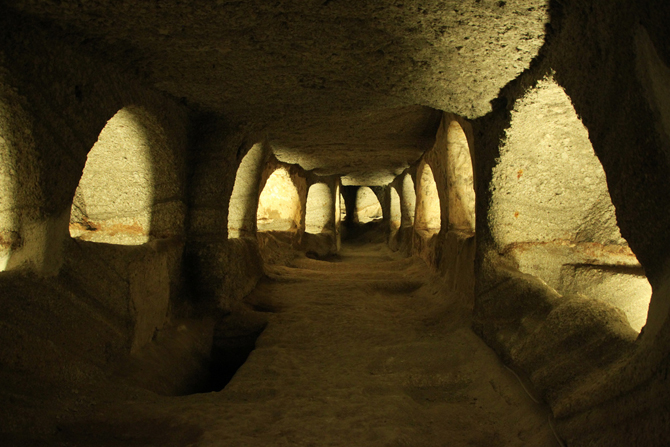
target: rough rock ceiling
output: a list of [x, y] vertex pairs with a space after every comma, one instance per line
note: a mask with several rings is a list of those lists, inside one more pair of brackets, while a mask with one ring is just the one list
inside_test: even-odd
[[274, 0], [229, 1], [225, 0], [87, 0], [16, 0], [9, 3], [18, 10], [58, 24], [109, 49], [109, 57], [123, 63], [130, 59], [154, 86], [203, 109], [220, 112], [236, 121], [264, 123], [279, 157], [322, 172], [346, 174], [351, 183], [382, 184], [394, 172], [420, 156], [425, 147], [424, 134], [433, 130], [435, 116], [420, 105], [473, 118], [485, 114], [501, 88], [527, 67], [543, 42], [548, 0]]

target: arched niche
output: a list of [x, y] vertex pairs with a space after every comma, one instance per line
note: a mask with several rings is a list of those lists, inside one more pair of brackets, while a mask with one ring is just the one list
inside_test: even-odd
[[333, 193], [330, 188], [326, 183], [315, 183], [309, 187], [307, 198], [305, 222], [305, 230], [307, 233], [316, 234], [328, 231], [332, 231], [334, 220], [334, 212]]
[[258, 231], [293, 231], [299, 228], [301, 217], [301, 207], [299, 194], [290, 174], [284, 167], [280, 167], [273, 172], [269, 177], [259, 197], [259, 203], [257, 211], [257, 227]]
[[402, 219], [401, 201], [398, 192], [395, 187], [391, 186], [390, 189], [390, 227], [392, 232], [396, 231], [400, 228]]
[[256, 216], [258, 204], [258, 190], [263, 168], [264, 156], [264, 151], [261, 143], [254, 145], [243, 158], [238, 168], [233, 189], [229, 203], [228, 214], [228, 238], [237, 238], [245, 236], [254, 236], [256, 227]]
[[431, 167], [428, 163], [422, 162], [418, 169], [418, 180], [416, 202], [415, 227], [418, 231], [430, 234], [434, 234], [439, 232], [441, 227], [441, 216], [440, 201], [438, 191]]
[[177, 174], [178, 170], [170, 150], [164, 129], [153, 116], [140, 107], [130, 106], [120, 110], [108, 121], [88, 155], [82, 175], [73, 200], [70, 217], [70, 235], [85, 240], [124, 245], [136, 245], [144, 243], [153, 237], [168, 237], [181, 233], [184, 217], [183, 201], [173, 199], [181, 196], [181, 187]]
[[447, 127], [447, 180], [448, 202], [448, 220], [450, 229], [468, 232], [474, 232], [475, 226], [475, 195], [473, 177], [473, 168], [470, 149], [467, 138], [461, 126], [457, 121], [452, 120]]
[[564, 295], [579, 293], [591, 298], [607, 302], [623, 310], [633, 328], [639, 332], [645, 322], [651, 294], [651, 288], [638, 261], [619, 232], [603, 169], [592, 148], [587, 131], [577, 115], [568, 96], [552, 78], [543, 79], [515, 105], [497, 165], [493, 171], [491, 204], [488, 219], [492, 234], [499, 251], [506, 253], [516, 261], [521, 271], [537, 276]]
[[414, 221], [416, 205], [416, 193], [413, 178], [408, 172], [404, 176], [402, 183], [401, 205], [402, 221], [402, 227], [414, 226]]
[[370, 187], [362, 186], [356, 191], [356, 212], [355, 219], [357, 222], [362, 224], [371, 222], [382, 218], [383, 214], [381, 205], [377, 196]]

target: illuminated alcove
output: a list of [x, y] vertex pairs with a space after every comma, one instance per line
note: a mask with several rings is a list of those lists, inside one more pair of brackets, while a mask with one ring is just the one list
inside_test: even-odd
[[449, 125], [447, 129], [447, 180], [448, 202], [448, 216], [449, 228], [472, 233], [475, 228], [475, 197], [472, 160], [467, 138], [460, 124], [454, 120]]
[[400, 228], [401, 224], [402, 214], [400, 197], [395, 187], [391, 186], [390, 189], [390, 223], [389, 221], [391, 231], [394, 232]]
[[233, 189], [229, 203], [228, 216], [228, 238], [238, 238], [244, 236], [253, 236], [255, 231], [256, 219], [256, 214], [258, 203], [258, 189], [263, 167], [264, 155], [262, 144], [259, 143], [253, 146], [242, 159], [238, 168]]
[[260, 195], [257, 213], [257, 231], [289, 231], [296, 230], [299, 226], [301, 214], [301, 207], [299, 195], [295, 185], [288, 171], [284, 168], [280, 167], [273, 172], [269, 177]]
[[402, 223], [400, 224], [404, 227], [414, 225], [414, 221], [416, 205], [416, 193], [413, 179], [411, 175], [408, 173], [404, 176], [402, 184], [401, 205]]
[[356, 195], [355, 221], [362, 224], [371, 222], [383, 218], [383, 213], [381, 205], [376, 195], [372, 190], [372, 189], [366, 186], [358, 188]]
[[324, 183], [316, 183], [311, 185], [308, 191], [306, 206], [305, 229], [306, 233], [317, 234], [326, 231], [333, 231], [334, 211], [333, 195], [329, 186]]
[[416, 200], [415, 227], [418, 231], [430, 234], [434, 234], [439, 232], [441, 227], [441, 216], [440, 201], [437, 188], [431, 167], [428, 163], [422, 162], [418, 169], [418, 180]]
[[[183, 211], [177, 203], [158, 199], [179, 196], [179, 188], [174, 161], [170, 159], [166, 136], [161, 126], [142, 108], [131, 106], [122, 109], [111, 118], [101, 132], [96, 142], [89, 152], [83, 172], [72, 203], [69, 228], [71, 236], [91, 241], [125, 245], [138, 245], [146, 242], [153, 236], [167, 236], [179, 230], [173, 227], [183, 224]], [[156, 183], [160, 184], [160, 193], [156, 187]]]
[[491, 205], [488, 220], [498, 250], [513, 258], [521, 271], [539, 277], [563, 295], [579, 293], [614, 305], [625, 313], [631, 326], [638, 332], [645, 323], [652, 290], [638, 261], [619, 232], [603, 169], [591, 146], [587, 131], [577, 115], [568, 96], [552, 78], [548, 76], [516, 103], [505, 139], [500, 147], [499, 164], [493, 169]]

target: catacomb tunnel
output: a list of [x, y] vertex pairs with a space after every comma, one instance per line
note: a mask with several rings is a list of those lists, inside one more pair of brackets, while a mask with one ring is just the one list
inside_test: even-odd
[[260, 445], [365, 446], [666, 446], [670, 437], [670, 24], [670, 5], [660, 0], [420, 0], [132, 1], [12, 0], [0, 4], [0, 446], [256, 446]]

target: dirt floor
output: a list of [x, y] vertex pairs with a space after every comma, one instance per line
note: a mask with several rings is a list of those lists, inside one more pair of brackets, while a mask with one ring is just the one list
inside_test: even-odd
[[268, 266], [268, 276], [246, 300], [256, 309], [264, 311], [270, 321], [247, 360], [223, 391], [176, 397], [159, 396], [145, 391], [119, 393], [118, 397], [90, 403], [92, 408], [85, 418], [74, 417], [60, 425], [56, 435], [34, 445], [175, 446], [292, 446], [557, 446], [545, 406], [533, 402], [516, 377], [469, 328], [468, 308], [442, 293], [439, 279], [417, 258], [400, 258], [381, 243], [361, 246], [345, 245], [338, 256], [328, 261], [300, 257], [288, 266]]

